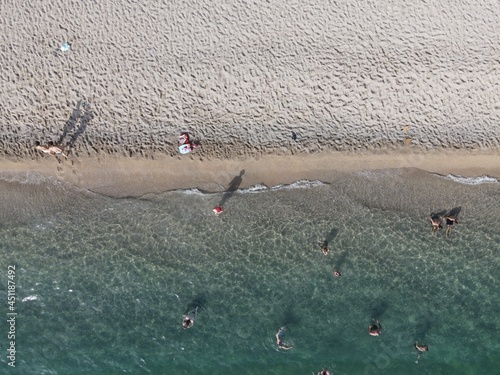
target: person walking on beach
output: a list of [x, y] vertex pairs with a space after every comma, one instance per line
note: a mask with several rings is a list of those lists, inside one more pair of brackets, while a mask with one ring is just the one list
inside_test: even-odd
[[293, 348], [293, 345], [288, 345], [284, 343], [283, 339], [285, 335], [285, 327], [281, 327], [276, 334], [276, 341], [279, 349], [280, 348], [285, 350], [289, 350]]
[[369, 335], [374, 336], [379, 336], [382, 332], [382, 327], [379, 321], [377, 320], [376, 319], [375, 323], [369, 326], [369, 330], [368, 331]]
[[436, 232], [440, 230], [442, 227], [442, 221], [440, 216], [438, 215], [432, 215], [430, 219], [432, 226], [432, 232]]
[[60, 148], [52, 143], [51, 142], [48, 146], [48, 147], [41, 146], [40, 144], [37, 144], [36, 149], [41, 151], [50, 155], [57, 156], [61, 155], [65, 157], [65, 158], [69, 157], [63, 152], [64, 148], [65, 147]]
[[458, 223], [458, 219], [456, 216], [452, 215], [448, 216], [445, 216], [447, 228], [446, 229], [446, 236], [448, 237], [451, 233], [453, 226], [456, 223]]
[[425, 352], [429, 351], [429, 349], [427, 345], [419, 345], [418, 342], [415, 342], [414, 346], [417, 351], [417, 359], [415, 362], [417, 365], [419, 362], [419, 360], [422, 353]]

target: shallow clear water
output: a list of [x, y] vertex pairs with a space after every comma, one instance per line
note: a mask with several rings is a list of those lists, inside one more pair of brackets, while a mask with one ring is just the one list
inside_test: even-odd
[[[32, 175], [1, 177], [0, 260], [3, 278], [0, 300], [7, 301], [7, 265], [15, 265], [17, 290], [16, 369], [9, 368], [5, 354], [0, 359], [1, 373], [26, 374], [147, 374], [227, 374], [233, 371], [243, 374], [312, 374], [326, 367], [338, 374], [494, 374], [500, 367], [499, 273], [500, 269], [500, 184], [469, 186], [413, 170], [387, 170], [340, 176], [337, 183], [301, 189], [282, 189], [255, 193], [237, 192], [225, 198], [225, 212], [217, 218], [210, 212], [223, 195], [174, 192], [134, 199], [115, 199], [99, 196]], [[461, 206], [460, 221], [449, 238], [431, 233], [428, 214]], [[285, 341], [296, 346], [291, 351], [277, 350], [274, 335], [283, 324], [287, 327]], [[194, 327], [186, 331], [181, 328], [183, 314], [195, 305], [200, 307]], [[366, 332], [372, 318], [379, 318], [384, 330], [380, 337], [370, 337]], [[414, 340], [430, 345], [430, 351], [423, 354], [417, 366]], [[331, 253], [324, 257], [316, 243], [329, 238]], [[4, 318], [1, 342], [6, 346], [8, 326]], [[333, 278], [332, 270], [340, 269], [343, 277]]]

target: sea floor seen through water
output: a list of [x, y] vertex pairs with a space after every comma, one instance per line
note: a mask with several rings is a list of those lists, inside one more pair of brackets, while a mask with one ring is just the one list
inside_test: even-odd
[[[500, 188], [498, 182], [470, 185], [413, 170], [388, 170], [345, 175], [332, 185], [303, 182], [287, 187], [206, 194], [195, 191], [172, 192], [135, 199], [116, 199], [100, 196], [36, 176], [1, 176], [0, 257], [3, 279], [0, 295], [7, 314], [7, 266], [15, 266], [16, 296], [16, 368], [9, 367], [6, 355], [0, 358], [1, 373], [20, 374], [314, 374], [326, 367], [337, 374], [495, 374], [500, 366], [500, 282]], [[431, 232], [429, 214], [455, 209], [460, 219], [449, 237]], [[275, 335], [281, 326], [286, 326], [284, 342], [295, 347], [287, 352], [277, 347]], [[195, 326], [185, 331], [181, 325], [184, 313], [197, 308]], [[380, 320], [384, 332], [378, 337], [368, 336], [368, 328], [373, 318]], [[430, 346], [416, 365], [415, 341]], [[217, 217], [210, 210], [223, 199], [224, 213]], [[317, 243], [327, 240], [331, 249], [326, 257]], [[8, 325], [4, 318], [2, 343], [6, 350]], [[332, 271], [341, 271], [341, 277], [335, 278]]]

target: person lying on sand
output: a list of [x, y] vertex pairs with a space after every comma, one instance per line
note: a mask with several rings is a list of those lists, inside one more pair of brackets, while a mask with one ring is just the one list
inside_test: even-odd
[[442, 228], [442, 223], [441, 218], [437, 215], [433, 215], [435, 216], [431, 216], [430, 220], [432, 225], [432, 232], [436, 232], [440, 229]]
[[284, 337], [285, 333], [285, 327], [281, 327], [276, 334], [276, 339], [278, 347], [285, 350], [289, 350], [293, 348], [293, 345], [286, 345], [282, 339]]
[[450, 215], [452, 216], [445, 216], [447, 228], [446, 229], [446, 236], [449, 236], [455, 223], [458, 223], [458, 219], [456, 216]]
[[190, 138], [189, 134], [185, 132], [183, 132], [179, 137], [178, 144], [179, 142], [179, 152], [182, 154], [186, 154], [191, 152], [195, 150], [198, 146], [198, 144], [194, 143]]
[[69, 157], [65, 154], [63, 152], [64, 146], [62, 149], [55, 145], [52, 144], [48, 146], [50, 147], [46, 147], [39, 145], [36, 146], [36, 149], [41, 151], [50, 155], [57, 156], [61, 155], [66, 158]]

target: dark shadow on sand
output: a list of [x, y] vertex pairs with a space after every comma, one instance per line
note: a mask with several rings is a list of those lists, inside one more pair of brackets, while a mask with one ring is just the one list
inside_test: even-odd
[[242, 176], [243, 176], [245, 172], [244, 168], [243, 170], [241, 170], [239, 175], [234, 177], [233, 179], [230, 183], [228, 188], [224, 193], [221, 200], [218, 205], [222, 207], [232, 196], [237, 189], [238, 189], [241, 184], [242, 180]]
[[83, 100], [79, 100], [77, 104], [63, 128], [63, 131], [56, 144], [61, 145], [69, 134], [73, 133], [66, 145], [67, 148], [71, 149], [74, 145], [80, 135], [84, 133], [94, 116], [92, 109], [90, 108], [90, 104]]

